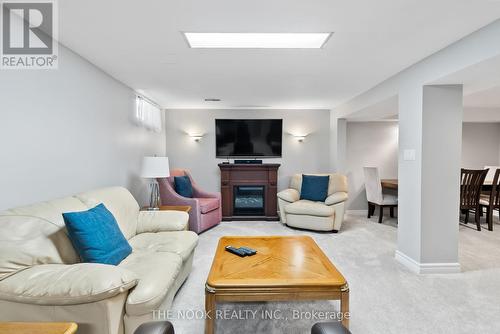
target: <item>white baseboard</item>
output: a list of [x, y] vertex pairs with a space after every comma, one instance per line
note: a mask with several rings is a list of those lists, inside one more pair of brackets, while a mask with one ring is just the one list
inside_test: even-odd
[[442, 274], [461, 273], [461, 267], [459, 263], [420, 263], [409, 257], [405, 254], [397, 250], [395, 254], [395, 259], [400, 263], [409, 269], [413, 272], [419, 274]]
[[351, 215], [362, 216], [366, 216], [368, 211], [366, 210], [347, 210], [346, 213]]

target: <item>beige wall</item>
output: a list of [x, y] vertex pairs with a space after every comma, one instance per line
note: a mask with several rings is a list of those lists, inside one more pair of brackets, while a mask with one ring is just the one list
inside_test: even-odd
[[[265, 162], [281, 163], [278, 186], [280, 190], [288, 187], [289, 179], [293, 173], [311, 173], [329, 171], [329, 110], [166, 110], [166, 132], [167, 154], [169, 158], [171, 168], [186, 168], [190, 170], [197, 181], [204, 188], [211, 191], [216, 191], [220, 189], [219, 169], [217, 164], [225, 160], [215, 158], [215, 118], [283, 118], [283, 157], [279, 159], [265, 159]], [[200, 142], [194, 142], [186, 133], [201, 133], [205, 135]], [[301, 133], [309, 134], [303, 143], [299, 143], [291, 134], [299, 134]]]
[[[347, 209], [354, 210], [366, 210], [366, 196], [364, 186], [363, 166], [378, 166], [382, 178], [398, 178], [398, 122], [348, 122], [347, 129], [347, 173], [349, 178], [350, 196]], [[462, 166], [468, 168], [482, 168], [486, 165], [500, 165], [500, 123], [463, 123], [462, 154]]]
[[120, 185], [128, 187], [143, 204], [147, 194], [147, 188], [138, 176], [143, 155], [164, 154], [165, 148], [164, 134], [155, 134], [135, 126], [131, 121], [135, 103], [135, 96], [132, 90], [109, 76], [87, 61], [61, 46], [59, 57], [60, 61], [58, 70], [18, 70], [1, 71], [0, 78], [0, 188], [0, 210], [68, 195], [98, 187]]
[[463, 130], [462, 153], [462, 167], [467, 168], [478, 169], [488, 165], [494, 166], [496, 165], [500, 165], [500, 123], [463, 123]]
[[353, 210], [359, 210], [366, 209], [366, 198], [363, 169], [364, 166], [373, 166], [378, 167], [381, 178], [397, 178], [398, 172], [398, 122], [348, 122], [347, 127], [346, 166], [347, 175], [349, 180], [349, 200], [347, 204], [348, 209]]

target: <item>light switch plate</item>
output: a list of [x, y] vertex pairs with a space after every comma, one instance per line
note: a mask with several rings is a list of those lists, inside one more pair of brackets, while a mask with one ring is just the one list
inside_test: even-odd
[[416, 153], [415, 149], [405, 149], [403, 153], [403, 160], [406, 161], [415, 161], [416, 159]]

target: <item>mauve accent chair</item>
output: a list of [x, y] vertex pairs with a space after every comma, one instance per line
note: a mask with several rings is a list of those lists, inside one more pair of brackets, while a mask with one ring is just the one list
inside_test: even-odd
[[[170, 171], [170, 177], [158, 179], [159, 184], [161, 201], [162, 205], [187, 205], [192, 207], [189, 213], [189, 229], [199, 234], [200, 233], [219, 224], [222, 220], [221, 199], [220, 193], [212, 193], [201, 190], [197, 185], [188, 171], [183, 169], [175, 169]], [[176, 192], [174, 186], [174, 176], [186, 176], [190, 178], [193, 189], [193, 198], [183, 197]]]

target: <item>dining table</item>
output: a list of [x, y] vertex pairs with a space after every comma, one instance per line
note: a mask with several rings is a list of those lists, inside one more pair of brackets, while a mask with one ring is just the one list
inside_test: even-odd
[[386, 189], [397, 190], [398, 190], [398, 179], [383, 179], [381, 180], [382, 188]]
[[[381, 183], [383, 189], [398, 190], [398, 179], [383, 179], [382, 178]], [[482, 187], [482, 191], [491, 191], [493, 182], [494, 181], [488, 180], [484, 182]]]

